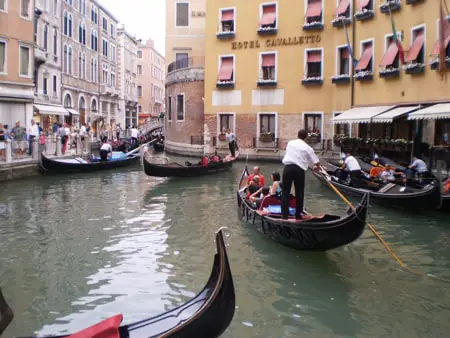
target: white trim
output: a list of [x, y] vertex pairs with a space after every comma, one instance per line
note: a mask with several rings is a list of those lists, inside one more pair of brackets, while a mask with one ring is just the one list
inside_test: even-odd
[[0, 42], [3, 43], [4, 43], [4, 54], [5, 52], [4, 59], [4, 71], [2, 72], [0, 72], [1, 75], [7, 75], [8, 73], [8, 40], [0, 37]]
[[[186, 108], [185, 93], [177, 93], [176, 96], [176, 122], [184, 122], [185, 120]], [[183, 96], [183, 119], [179, 120], [178, 117], [178, 96]]]
[[[32, 48], [31, 46], [20, 43], [19, 44], [19, 55], [18, 74], [20, 78], [32, 78], [32, 61], [33, 57], [32, 52]], [[21, 74], [21, 56], [22, 56], [21, 52], [21, 48], [25, 48], [28, 49], [29, 58], [28, 63], [28, 75]]]
[[[62, 103], [63, 107], [68, 108], [73, 108], [74, 103], [74, 99], [72, 93], [70, 91], [66, 90], [63, 92], [62, 99]], [[71, 100], [71, 107], [66, 107], [64, 106], [65, 100], [65, 98], [68, 94]]]
[[258, 80], [263, 80], [261, 76], [260, 75], [262, 71], [262, 61], [263, 55], [275, 55], [275, 76], [274, 81], [277, 82], [278, 80], [278, 51], [267, 51], [265, 52], [260, 52], [259, 55], [259, 66], [258, 70], [259, 70]]
[[257, 132], [257, 138], [261, 137], [260, 136], [260, 116], [263, 115], [274, 115], [275, 117], [275, 133], [274, 138], [277, 139], [278, 137], [278, 113], [276, 112], [258, 112], [257, 115], [257, 122], [256, 126]]
[[232, 79], [232, 83], [235, 83], [236, 75], [236, 66], [235, 68], [236, 59], [235, 54], [228, 54], [224, 55], [219, 55], [218, 70], [217, 74], [221, 73], [220, 72], [221, 67], [222, 63], [222, 59], [224, 58], [228, 58], [232, 57], [233, 59], [233, 70]]
[[97, 97], [92, 97], [91, 100], [89, 110], [89, 112], [92, 112], [92, 109], [94, 100], [95, 100], [97, 108], [96, 112], [100, 111], [99, 110], [99, 108], [98, 101], [99, 101]]
[[[352, 124], [348, 123], [346, 124], [345, 124], [348, 129], [348, 137], [351, 138], [352, 134]], [[346, 111], [333, 111], [332, 113], [332, 117], [334, 118], [340, 115]], [[333, 139], [336, 134], [335, 131], [335, 129], [338, 124], [335, 124], [331, 123]]]
[[20, 4], [19, 13], [20, 18], [28, 21], [32, 21], [33, 18], [31, 8], [32, 7], [31, 4], [35, 1], [29, 0], [28, 1], [28, 16], [26, 17], [22, 16], [22, 2], [25, 0], [20, 0]]
[[408, 50], [408, 53], [412, 45], [415, 40], [414, 37], [414, 32], [420, 29], [423, 29], [423, 33], [424, 39], [422, 49], [423, 47], [423, 64], [426, 64], [427, 60], [426, 49], [427, 38], [426, 34], [427, 32], [426, 27], [426, 23], [422, 24], [411, 27], [410, 33], [410, 46]]
[[[307, 18], [306, 15], [306, 11], [307, 13], [309, 2], [312, 0], [304, 0], [304, 22], [306, 23]], [[321, 6], [322, 10], [321, 15], [321, 23], [324, 24], [325, 10], [324, 5], [324, 0], [321, 0]], [[352, 2], [351, 0], [350, 2]]]
[[8, 13], [8, 1], [10, 0], [4, 0], [5, 2], [5, 7], [4, 9], [0, 9], [0, 13]]
[[[348, 50], [348, 48], [347, 44], [342, 44], [344, 45], [338, 45], [336, 46], [335, 65], [335, 74], [336, 76], [341, 75], [339, 73], [340, 57], [339, 59], [340, 54], [340, 50], [345, 48], [346, 49]], [[349, 67], [349, 72], [348, 74], [350, 77], [353, 71], [353, 61], [352, 63], [350, 52], [349, 54], [349, 59], [348, 57]]]
[[321, 142], [324, 138], [324, 112], [314, 111], [308, 111], [302, 113], [302, 121], [303, 129], [306, 129], [306, 125], [305, 124], [306, 120], [305, 119], [305, 115], [312, 115], [321, 116], [321, 123], [320, 132]]
[[77, 104], [78, 110], [82, 109], [80, 108], [80, 104], [81, 98], [83, 98], [85, 103], [85, 108], [83, 108], [87, 111], [88, 110], [86, 106], [87, 106], [87, 101], [84, 95], [85, 94], [79, 94], [78, 96], [78, 100]]
[[236, 133], [236, 113], [234, 112], [217, 112], [217, 119], [216, 117], [217, 123], [217, 136], [222, 133], [220, 122], [220, 117], [223, 115], [232, 115], [233, 126], [232, 130], [235, 135]]
[[225, 7], [223, 8], [219, 8], [219, 32], [222, 33], [223, 33], [222, 27], [222, 23], [221, 18], [222, 18], [222, 14], [224, 11], [228, 11], [233, 10], [234, 19], [233, 21], [233, 25], [234, 31], [233, 29], [232, 33], [236, 33], [236, 21], [237, 23], [236, 14], [237, 10], [236, 7]]
[[[315, 51], [320, 51], [321, 53], [321, 78], [323, 81], [324, 75], [324, 47], [320, 47], [316, 48], [305, 48], [304, 51], [304, 74], [303, 78], [306, 79], [307, 79], [307, 60], [308, 52]], [[305, 72], [306, 69], [306, 74]]]
[[273, 29], [278, 29], [278, 24], [279, 26], [278, 19], [278, 2], [266, 2], [260, 4], [259, 13], [258, 27], [261, 28], [260, 22], [262, 18], [263, 12], [263, 8], [267, 6], [270, 6], [275, 5], [276, 16], [275, 23], [275, 28]]
[[[184, 0], [182, 1], [176, 1], [175, 3], [174, 18], [175, 16], [174, 23], [176, 28], [189, 28], [191, 19], [190, 21], [191, 6], [189, 1]], [[177, 4], [180, 4], [178, 3], [183, 4], [188, 4], [188, 22], [187, 26], [178, 26], [177, 23]]]
[[369, 71], [374, 72], [375, 68], [375, 38], [368, 38], [370, 39], [361, 40], [360, 43], [360, 58], [361, 58], [363, 51], [363, 45], [368, 42], [371, 42], [372, 44], [372, 61], [371, 59], [372, 65], [372, 69]]

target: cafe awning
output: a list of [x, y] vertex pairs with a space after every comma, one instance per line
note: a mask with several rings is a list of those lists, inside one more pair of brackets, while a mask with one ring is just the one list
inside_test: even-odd
[[372, 123], [372, 118], [389, 110], [390, 110], [396, 106], [377, 106], [373, 107], [364, 107], [354, 108], [347, 111], [339, 115], [332, 119], [333, 124], [350, 124], [357, 123], [355, 124], [366, 123]]
[[435, 119], [450, 119], [450, 103], [443, 103], [441, 104], [436, 104], [409, 114], [408, 119], [408, 120], [412, 120]]
[[80, 116], [80, 113], [75, 110], [70, 108], [66, 108], [66, 109], [71, 115]]
[[61, 106], [48, 105], [38, 104], [34, 104], [34, 109], [41, 115], [52, 115], [65, 116], [69, 116], [69, 112], [64, 108]]
[[414, 111], [420, 108], [420, 106], [411, 106], [407, 107], [398, 107], [376, 116], [372, 118], [372, 123], [392, 123], [396, 117], [397, 118], [398, 118]]

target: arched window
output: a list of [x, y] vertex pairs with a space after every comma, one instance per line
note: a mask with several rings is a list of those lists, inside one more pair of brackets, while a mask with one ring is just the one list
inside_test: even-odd
[[98, 49], [98, 43], [97, 32], [96, 30], [92, 30], [91, 35], [91, 49], [95, 51], [99, 50]]
[[64, 45], [63, 50], [63, 70], [66, 74], [68, 71], [68, 50], [66, 45]]
[[64, 107], [68, 108], [72, 108], [72, 99], [70, 95], [68, 94], [66, 94], [64, 98]]
[[86, 107], [86, 105], [84, 97], [81, 96], [79, 102], [79, 107], [80, 111], [81, 109], [85, 109]]
[[68, 14], [65, 10], [64, 13], [64, 18], [63, 29], [64, 35], [68, 36]]
[[85, 79], [86, 79], [86, 56], [83, 52], [82, 59], [82, 68], [83, 74], [82, 78]]
[[73, 59], [72, 48], [70, 45], [68, 48], [68, 72], [71, 76], [73, 73], [72, 74]]
[[98, 110], [97, 104], [97, 100], [94, 98], [92, 101], [91, 107], [91, 111], [93, 112], [97, 112]]
[[68, 15], [68, 34], [66, 34], [70, 37], [72, 37], [72, 22], [73, 22], [72, 18], [72, 14], [70, 12]]
[[78, 65], [78, 73], [80, 78], [82, 78], [82, 54], [83, 53], [79, 52]]

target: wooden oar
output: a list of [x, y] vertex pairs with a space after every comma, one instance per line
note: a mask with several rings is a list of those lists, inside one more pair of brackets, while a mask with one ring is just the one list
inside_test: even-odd
[[125, 154], [124, 157], [127, 157], [135, 153], [139, 152], [141, 148], [147, 145], [149, 145], [155, 142], [157, 140], [155, 139], [147, 143], [142, 145], [135, 149]]

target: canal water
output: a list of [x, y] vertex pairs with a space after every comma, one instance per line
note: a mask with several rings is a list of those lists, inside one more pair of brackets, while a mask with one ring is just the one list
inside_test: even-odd
[[[15, 314], [15, 319], [3, 336], [63, 334], [79, 330], [117, 313], [123, 313], [127, 324], [168, 310], [184, 302], [201, 290], [209, 275], [215, 250], [214, 233], [224, 225], [231, 230], [228, 248], [237, 295], [236, 313], [225, 337], [446, 337], [450, 329], [450, 283], [413, 275], [402, 271], [368, 229], [356, 243], [327, 253], [308, 253], [289, 249], [267, 240], [240, 219], [236, 207], [235, 194], [236, 182], [245, 163], [239, 161], [230, 172], [198, 179], [166, 179], [147, 177], [138, 166], [127, 170], [90, 174], [41, 177], [31, 180], [4, 183], [0, 193], [0, 285]], [[396, 252], [411, 267], [450, 281], [450, 220], [441, 214], [404, 214], [395, 210], [372, 208], [370, 219]], [[312, 212], [321, 213], [325, 211], [344, 214], [345, 206], [332, 191], [322, 186], [308, 173], [307, 186], [307, 208]], [[259, 163], [268, 180], [271, 171], [282, 168], [276, 164]]]

